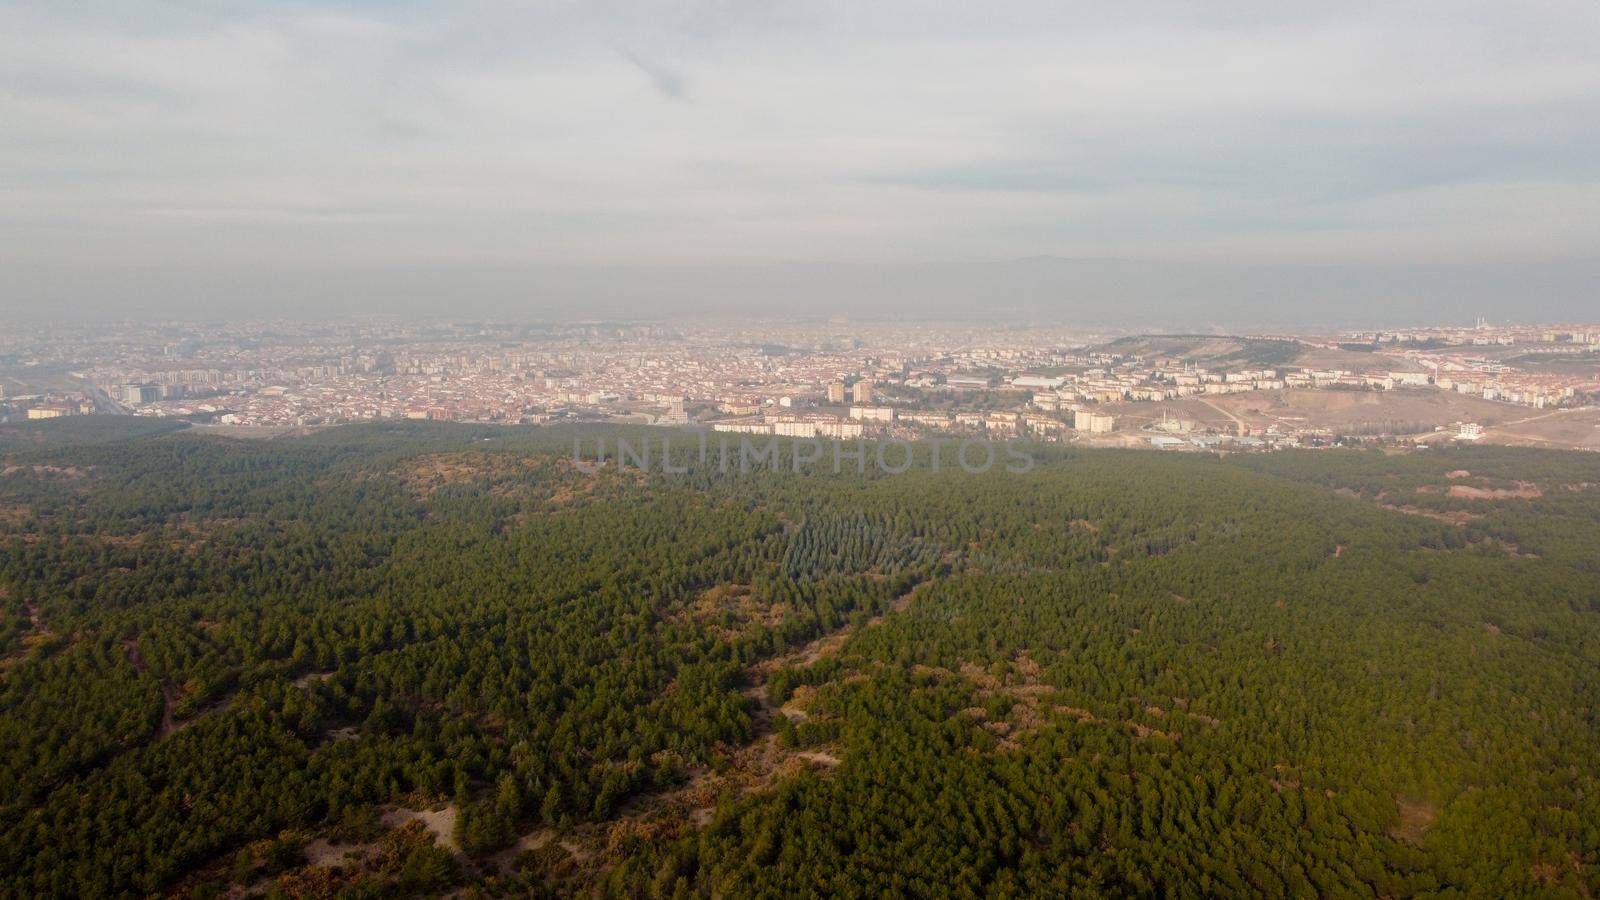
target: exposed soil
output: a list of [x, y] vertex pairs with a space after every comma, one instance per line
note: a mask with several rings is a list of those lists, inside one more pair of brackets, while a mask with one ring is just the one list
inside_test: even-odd
[[384, 813], [380, 820], [383, 825], [392, 828], [400, 827], [413, 820], [420, 820], [433, 836], [436, 844], [454, 850], [458, 849], [454, 832], [458, 812], [455, 804], [448, 804], [438, 810], [420, 810], [405, 808], [397, 808]]
[[[670, 791], [633, 797], [610, 821], [579, 826], [562, 837], [560, 844], [579, 863], [599, 861], [602, 866], [619, 855], [610, 851], [631, 840], [664, 840], [709, 823], [720, 799], [758, 792], [809, 767], [831, 770], [844, 762], [833, 747], [820, 747], [792, 750], [782, 746], [774, 723], [780, 715], [798, 723], [811, 715], [806, 708], [815, 690], [801, 687], [781, 708], [771, 701], [767, 683], [779, 668], [809, 665], [838, 652], [857, 626], [846, 625], [786, 654], [757, 663], [746, 670], [747, 684], [740, 693], [753, 704], [750, 742], [737, 746], [722, 745], [717, 751], [727, 763], [717, 770], [702, 766], [691, 768], [685, 783]], [[543, 827], [519, 839], [512, 849], [496, 855], [490, 862], [506, 871], [523, 851], [545, 845], [553, 834]], [[885, 612], [869, 619], [861, 627], [875, 627], [888, 615], [905, 611], [923, 585], [919, 584], [893, 600]], [[707, 591], [697, 602], [719, 605], [731, 598], [740, 598], [746, 589], [736, 585]]]
[[298, 688], [303, 689], [308, 688], [311, 684], [328, 680], [335, 674], [333, 671], [325, 671], [321, 672], [309, 672], [302, 675], [293, 681], [293, 685]]
[[1455, 525], [1463, 525], [1483, 518], [1482, 514], [1464, 510], [1443, 511], [1437, 510], [1430, 510], [1408, 505], [1400, 505], [1384, 504], [1383, 508], [1393, 511], [1420, 516]]
[[1453, 485], [1448, 488], [1447, 495], [1458, 498], [1495, 500], [1504, 499], [1535, 499], [1543, 496], [1543, 491], [1538, 487], [1528, 482], [1518, 482], [1516, 488], [1481, 488], [1464, 485]]
[[1399, 820], [1388, 832], [1398, 840], [1414, 844], [1419, 843], [1436, 817], [1436, 809], [1425, 801], [1399, 797], [1397, 801], [1399, 808]]

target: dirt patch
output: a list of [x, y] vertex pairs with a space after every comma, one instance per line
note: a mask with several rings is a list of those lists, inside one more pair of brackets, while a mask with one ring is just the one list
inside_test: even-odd
[[1510, 557], [1521, 559], [1536, 559], [1540, 558], [1538, 554], [1523, 551], [1518, 544], [1501, 539], [1488, 539], [1488, 542], [1498, 547], [1506, 552]]
[[670, 613], [669, 618], [675, 622], [694, 622], [725, 639], [734, 640], [762, 628], [776, 628], [789, 613], [787, 603], [763, 603], [755, 597], [751, 586], [746, 584], [721, 584], [705, 590]]
[[[779, 668], [808, 666], [824, 658], [835, 654], [855, 631], [854, 626], [846, 625], [840, 629], [817, 638], [791, 653], [764, 661], [751, 668], [750, 674], [764, 685], [767, 677]], [[916, 593], [922, 588], [922, 584], [918, 584], [890, 602], [888, 610], [870, 618], [865, 623], [865, 627], [876, 627], [888, 614], [904, 612], [913, 600]]]
[[331, 671], [323, 672], [310, 672], [302, 675], [293, 681], [293, 685], [298, 688], [303, 689], [308, 688], [311, 684], [325, 681], [332, 677], [335, 673]]
[[334, 844], [323, 838], [318, 838], [311, 841], [304, 849], [308, 867], [326, 867], [344, 862], [345, 860], [361, 858], [377, 846], [376, 843], [356, 844]]
[[51, 480], [79, 480], [89, 477], [92, 473], [92, 467], [41, 465], [12, 465], [0, 470], [0, 477], [7, 477], [19, 474], [27, 474]]
[[807, 720], [810, 716], [809, 709], [817, 694], [817, 687], [809, 685], [800, 685], [795, 688], [789, 700], [777, 709], [793, 722], [799, 722]]
[[[181, 730], [194, 722], [199, 716], [193, 716], [181, 722], [176, 721], [174, 711], [177, 704], [183, 697], [183, 689], [178, 685], [163, 681], [161, 685], [163, 704], [161, 721], [156, 734], [156, 740], [163, 739]], [[122, 643], [130, 664], [137, 675], [143, 676], [149, 671], [136, 639], [128, 639]]]
[[167, 737], [186, 726], [190, 722], [176, 723], [174, 717], [174, 709], [176, 704], [181, 698], [181, 689], [176, 685], [163, 683], [162, 687], [163, 701], [163, 711], [162, 718], [158, 733], [158, 739]]
[[1414, 844], [1419, 843], [1428, 829], [1436, 818], [1436, 809], [1425, 801], [1400, 797], [1397, 800], [1399, 811], [1398, 822], [1388, 831], [1393, 838]]
[[410, 460], [395, 473], [410, 493], [417, 498], [425, 498], [442, 487], [477, 481], [482, 481], [490, 485], [491, 493], [506, 493], [524, 474], [547, 464], [539, 458], [519, 456], [507, 453], [473, 452], [433, 453]]
[[1592, 450], [1600, 449], [1600, 409], [1589, 408], [1573, 410], [1559, 410], [1503, 423], [1503, 427], [1487, 428], [1482, 442], [1513, 445]]
[[1026, 655], [1017, 655], [1002, 675], [997, 675], [988, 668], [969, 662], [962, 663], [958, 671], [918, 664], [911, 669], [916, 674], [942, 679], [961, 677], [972, 683], [979, 698], [1003, 698], [1012, 702], [1001, 720], [991, 720], [985, 707], [977, 706], [963, 710], [971, 719], [999, 738], [995, 749], [1002, 752], [1020, 749], [1021, 739], [1043, 728], [1059, 716], [1069, 716], [1082, 723], [1105, 724], [1105, 720], [1085, 709], [1048, 702], [1047, 698], [1060, 692], [1056, 686], [1040, 681], [1042, 667]]
[[406, 808], [398, 808], [385, 812], [379, 821], [387, 827], [398, 828], [413, 820], [420, 820], [434, 838], [435, 844], [454, 850], [458, 849], [454, 833], [458, 811], [454, 804], [448, 804], [438, 810], [418, 810]]
[[1484, 518], [1483, 514], [1462, 510], [1443, 511], [1425, 509], [1409, 505], [1400, 505], [1384, 504], [1383, 508], [1389, 510], [1428, 518], [1454, 525], [1462, 525]]
[[1166, 732], [1131, 720], [1126, 722], [1138, 739], [1143, 740], [1152, 737], [1156, 737], [1168, 740], [1176, 741], [1181, 739], [1181, 734]]
[[[164, 681], [160, 684], [163, 701], [161, 721], [156, 734], [156, 740], [164, 739], [190, 725], [198, 717], [192, 717], [182, 722], [175, 721], [174, 709], [184, 694], [181, 686]], [[148, 668], [136, 641], [129, 639], [123, 643], [129, 661], [137, 674], [142, 676], [147, 673]]]
[[142, 675], [148, 670], [136, 640], [128, 639], [123, 642], [123, 646], [128, 659], [136, 674]]
[[30, 507], [14, 504], [2, 504], [0, 508], [0, 523], [19, 525], [27, 521], [33, 515]]
[[[0, 657], [0, 669], [3, 669], [23, 659], [36, 647], [54, 637], [54, 632], [43, 623], [41, 611], [33, 600], [23, 600], [23, 617], [27, 624], [27, 629], [19, 638], [17, 651], [4, 657]], [[0, 599], [8, 597], [10, 593], [4, 586], [0, 586]]]
[[806, 645], [798, 655], [789, 657], [789, 665], [798, 666], [808, 666], [817, 662], [825, 657], [834, 655], [843, 645], [849, 637], [853, 630], [848, 627], [839, 631], [813, 641]]
[[1481, 488], [1464, 485], [1451, 485], [1446, 495], [1457, 498], [1494, 500], [1507, 499], [1535, 499], [1543, 496], [1543, 491], [1535, 485], [1525, 482], [1518, 482], [1516, 488]]
[[[676, 789], [633, 797], [610, 820], [579, 826], [559, 841], [578, 865], [607, 867], [621, 858], [620, 848], [636, 840], [663, 841], [710, 823], [720, 798], [747, 796], [807, 769], [832, 770], [843, 763], [835, 748], [824, 746], [795, 750], [783, 746], [775, 724], [779, 716], [798, 723], [813, 718], [807, 707], [815, 700], [816, 688], [801, 685], [781, 708], [772, 702], [767, 685], [773, 673], [782, 668], [809, 665], [838, 652], [856, 627], [847, 625], [789, 653], [757, 663], [746, 669], [747, 684], [741, 692], [753, 705], [750, 742], [740, 745], [719, 745], [714, 749], [719, 758], [716, 769], [699, 765], [688, 770], [686, 780]], [[701, 593], [680, 615], [697, 617], [717, 612], [743, 609], [759, 618], [775, 611], [748, 609], [749, 586], [729, 585]], [[893, 612], [905, 611], [921, 584], [891, 601], [887, 611], [866, 621], [863, 627], [871, 627]], [[520, 854], [502, 854], [498, 859], [504, 866]], [[537, 832], [524, 840], [549, 840]]]
[[[1526, 408], [1464, 395], [1422, 388], [1375, 391], [1337, 391], [1313, 388], [1289, 388], [1174, 400], [1161, 403], [1127, 402], [1109, 405], [1107, 411], [1131, 422], [1158, 422], [1165, 412], [1195, 423], [1196, 431], [1233, 432], [1243, 425], [1253, 432], [1275, 427], [1286, 433], [1432, 435], [1436, 427], [1464, 421], [1478, 422], [1488, 427], [1517, 416]], [[1402, 371], [1408, 363], [1401, 360], [1382, 361], [1380, 371]], [[1364, 363], [1380, 362], [1377, 354], [1357, 354]]]
[[515, 872], [519, 861], [525, 854], [548, 847], [556, 840], [557, 835], [554, 829], [547, 827], [541, 827], [529, 833], [522, 835], [510, 846], [494, 855], [485, 861], [484, 867], [487, 871], [507, 873]]

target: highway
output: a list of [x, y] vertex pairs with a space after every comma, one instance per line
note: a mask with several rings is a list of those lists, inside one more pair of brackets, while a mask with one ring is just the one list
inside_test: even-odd
[[134, 410], [122, 403], [112, 398], [109, 394], [99, 387], [83, 381], [83, 390], [95, 405], [97, 414], [132, 415]]

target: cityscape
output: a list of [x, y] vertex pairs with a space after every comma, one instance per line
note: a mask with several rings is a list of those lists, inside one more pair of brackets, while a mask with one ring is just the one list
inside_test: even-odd
[[242, 435], [268, 435], [376, 419], [409, 419], [508, 424], [583, 422], [700, 427], [722, 432], [804, 438], [860, 439], [949, 433], [983, 438], [1183, 450], [1255, 450], [1348, 443], [1421, 444], [1463, 440], [1600, 450], [1600, 323], [1447, 326], [1327, 334], [1109, 334], [1055, 326], [1031, 327], [952, 322], [901, 323], [834, 320], [618, 322], [530, 324], [366, 320], [337, 323], [132, 324], [14, 331], [0, 341], [0, 418], [22, 420], [99, 413], [180, 419], [198, 428]]

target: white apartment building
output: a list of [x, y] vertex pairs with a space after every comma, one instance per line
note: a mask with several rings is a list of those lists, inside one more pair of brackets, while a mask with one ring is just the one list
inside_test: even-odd
[[1085, 411], [1074, 414], [1074, 425], [1078, 430], [1093, 433], [1108, 433], [1113, 431], [1115, 423], [1114, 417], [1106, 414]]
[[851, 419], [866, 422], [873, 422], [892, 423], [895, 418], [895, 411], [893, 407], [872, 407], [854, 406], [850, 408], [849, 414]]

